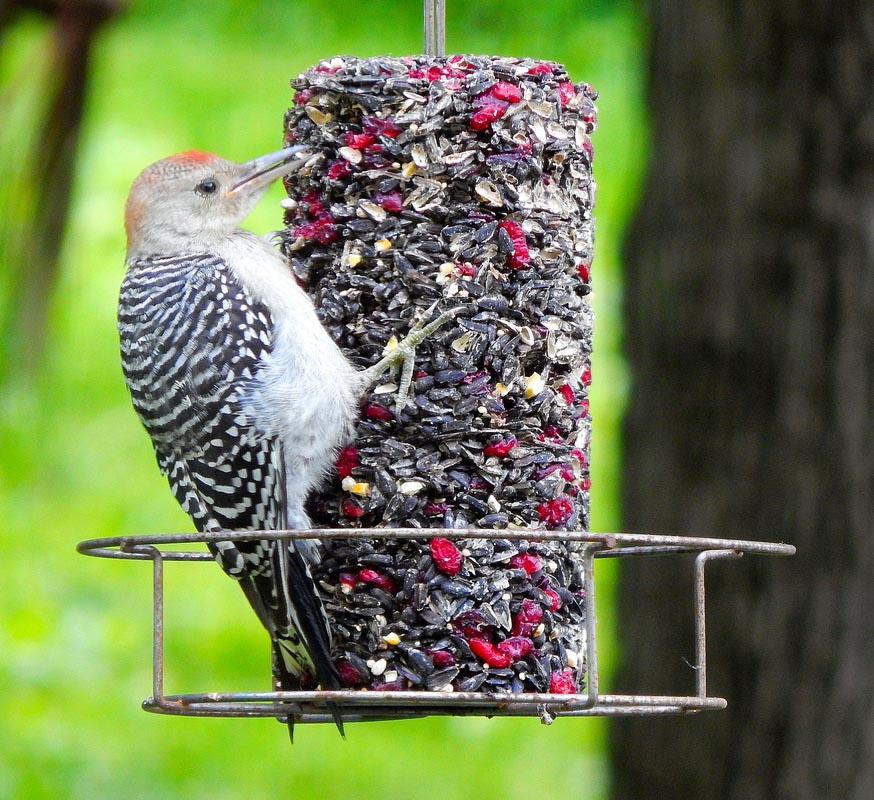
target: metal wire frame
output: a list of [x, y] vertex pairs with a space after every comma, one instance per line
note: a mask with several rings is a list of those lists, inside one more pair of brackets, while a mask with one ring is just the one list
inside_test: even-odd
[[[274, 717], [308, 723], [333, 722], [327, 703], [341, 707], [344, 721], [354, 721], [417, 718], [431, 715], [534, 716], [549, 724], [557, 716], [652, 716], [695, 713], [726, 708], [726, 699], [707, 695], [706, 606], [705, 567], [712, 560], [738, 558], [744, 554], [793, 555], [796, 549], [788, 544], [697, 537], [528, 530], [432, 529], [335, 529], [140, 535], [85, 540], [77, 545], [78, 553], [103, 558], [153, 561], [153, 695], [143, 702], [144, 710], [168, 715], [223, 717]], [[166, 549], [169, 545], [189, 545], [221, 541], [362, 538], [427, 539], [436, 536], [451, 538], [530, 539], [579, 543], [587, 602], [586, 629], [586, 691], [575, 694], [529, 693], [507, 694], [443, 691], [394, 691], [376, 692], [359, 690], [164, 694], [164, 566], [166, 561], [213, 561], [212, 555], [205, 551]], [[639, 557], [678, 553], [698, 553], [694, 561], [694, 607], [696, 638], [696, 693], [688, 696], [600, 694], [599, 685], [594, 562], [596, 558]]]

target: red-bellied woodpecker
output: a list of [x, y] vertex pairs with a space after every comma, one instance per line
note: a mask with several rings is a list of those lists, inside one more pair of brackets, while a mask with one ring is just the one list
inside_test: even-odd
[[[351, 437], [361, 393], [393, 364], [402, 362], [408, 379], [414, 347], [448, 319], [448, 314], [413, 329], [394, 351], [372, 367], [361, 372], [350, 364], [320, 323], [311, 302], [278, 252], [266, 240], [238, 227], [273, 180], [303, 166], [304, 148], [292, 147], [240, 164], [200, 151], [185, 152], [151, 164], [135, 179], [126, 206], [127, 270], [120, 292], [118, 319], [123, 369], [135, 408], [152, 439], [161, 472], [168, 477], [174, 495], [200, 531], [301, 529], [311, 527], [304, 506], [307, 496], [329, 470], [339, 448]], [[307, 675], [327, 690], [340, 687], [331, 655], [331, 630], [308, 566], [320, 557], [316, 541], [297, 539], [281, 545], [276, 540], [217, 542], [210, 547], [225, 571], [237, 580], [273, 640], [276, 688], [296, 688]], [[342, 722], [336, 709], [331, 710], [342, 733]]]

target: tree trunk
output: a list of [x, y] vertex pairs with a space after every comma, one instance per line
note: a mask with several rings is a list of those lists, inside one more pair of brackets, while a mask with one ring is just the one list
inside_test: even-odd
[[15, 149], [27, 168], [14, 171], [19, 178], [0, 188], [0, 205], [20, 208], [3, 230], [5, 241], [0, 241], [0, 268], [10, 271], [4, 278], [10, 289], [0, 321], [0, 333], [8, 345], [0, 356], [0, 382], [32, 376], [42, 354], [51, 298], [58, 279], [62, 241], [67, 219], [87, 84], [89, 58], [94, 39], [100, 27], [121, 9], [120, 0], [0, 0], [0, 48], [6, 31], [19, 15], [36, 11], [54, 20], [53, 48], [51, 52], [47, 85], [34, 85], [33, 75], [22, 75], [24, 86], [15, 85], [0, 95], [0, 119], [9, 114], [7, 107], [22, 90], [40, 97], [36, 104], [44, 111], [31, 142], [17, 130], [0, 129], [0, 143]]
[[[708, 600], [710, 692], [728, 698], [730, 710], [683, 718], [619, 720], [613, 726], [614, 797], [712, 800], [835, 800], [874, 797], [874, 229], [874, 3], [808, 0], [654, 0], [650, 99], [654, 130], [650, 180], [627, 248], [627, 344], [635, 384], [625, 427], [624, 526], [629, 530], [788, 541], [800, 550], [794, 559], [758, 557], [711, 565]], [[620, 622], [624, 656], [615, 691], [693, 693], [690, 571], [685, 561], [625, 563], [620, 585]]]

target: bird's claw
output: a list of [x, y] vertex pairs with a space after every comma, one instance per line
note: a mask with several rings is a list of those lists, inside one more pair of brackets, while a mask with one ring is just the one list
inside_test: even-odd
[[398, 417], [406, 404], [412, 382], [415, 363], [415, 352], [417, 347], [429, 336], [438, 330], [455, 317], [455, 311], [445, 311], [429, 323], [424, 324], [423, 320], [428, 318], [436, 305], [436, 302], [413, 326], [407, 335], [397, 346], [394, 352], [398, 354], [396, 364], [401, 363], [401, 371], [395, 403], [395, 416]]
[[401, 370], [395, 404], [395, 416], [398, 417], [406, 404], [413, 377], [416, 348], [427, 338], [453, 319], [457, 315], [458, 308], [442, 312], [439, 316], [426, 324], [424, 320], [429, 318], [438, 303], [434, 303], [417, 321], [403, 339], [375, 365], [367, 370], [368, 378], [374, 380], [390, 368], [400, 364]]

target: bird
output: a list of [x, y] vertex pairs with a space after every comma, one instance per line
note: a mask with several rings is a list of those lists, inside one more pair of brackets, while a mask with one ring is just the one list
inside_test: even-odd
[[[407, 336], [373, 366], [360, 370], [348, 360], [319, 321], [314, 305], [277, 249], [266, 239], [240, 227], [273, 180], [301, 169], [313, 154], [305, 146], [291, 146], [240, 164], [209, 152], [191, 150], [164, 158], [146, 167], [134, 180], [125, 207], [126, 269], [119, 293], [118, 323], [122, 368], [135, 410], [151, 438], [160, 472], [166, 476], [175, 497], [200, 532], [311, 529], [304, 503], [325, 477], [342, 446], [352, 438], [361, 396], [378, 377], [396, 365], [403, 365], [396, 407], [404, 404], [416, 346], [454, 316], [448, 311], [425, 323], [434, 306], [411, 328]], [[208, 546], [226, 573], [237, 580], [272, 641], [275, 688], [280, 690], [315, 684], [329, 690], [341, 688], [331, 653], [332, 639], [329, 621], [311, 573], [321, 551], [317, 540], [302, 539], [209, 541]], [[343, 719], [336, 705], [328, 705], [342, 736]]]

